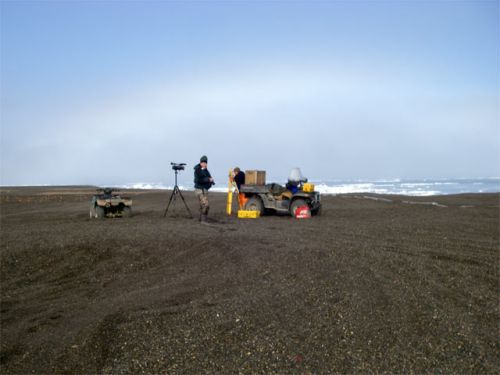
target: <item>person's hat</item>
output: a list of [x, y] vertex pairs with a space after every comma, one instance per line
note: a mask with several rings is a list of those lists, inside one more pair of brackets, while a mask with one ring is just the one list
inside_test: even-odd
[[204, 162], [207, 163], [208, 161], [208, 160], [207, 156], [203, 155], [200, 159], [200, 163]]

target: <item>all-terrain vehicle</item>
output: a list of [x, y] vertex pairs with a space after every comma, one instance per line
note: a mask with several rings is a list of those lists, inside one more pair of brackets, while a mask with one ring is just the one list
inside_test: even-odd
[[90, 205], [90, 218], [119, 217], [130, 217], [132, 214], [131, 205], [132, 207], [132, 199], [118, 195], [116, 190], [109, 188], [97, 189], [98, 193], [92, 197]]
[[296, 209], [303, 206], [308, 206], [311, 214], [316, 215], [320, 213], [321, 209], [320, 193], [316, 191], [305, 188], [313, 185], [306, 184], [307, 179], [303, 178], [298, 168], [295, 168], [292, 172], [285, 187], [275, 183], [260, 185], [241, 185], [240, 192], [244, 194], [247, 199], [245, 206], [245, 210], [259, 211], [261, 216], [267, 213], [281, 213], [288, 214], [295, 216]]

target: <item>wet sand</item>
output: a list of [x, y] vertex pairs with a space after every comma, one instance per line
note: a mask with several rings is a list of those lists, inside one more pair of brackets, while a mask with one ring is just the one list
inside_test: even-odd
[[[1, 336], [0, 373], [5, 374], [49, 373], [88, 374], [160, 373], [165, 374], [238, 374], [413, 373], [497, 374], [500, 370], [499, 341], [499, 193], [418, 198], [360, 194], [323, 197], [323, 215], [305, 221], [283, 216], [269, 216], [254, 220], [225, 217], [225, 194], [211, 194], [211, 225], [202, 225], [188, 217], [180, 200], [164, 219], [163, 214], [170, 191], [126, 191], [133, 198], [134, 217], [98, 220], [88, 218], [88, 206], [94, 188], [86, 187], [0, 188], [1, 250]], [[193, 212], [197, 211], [194, 192], [183, 192]]]

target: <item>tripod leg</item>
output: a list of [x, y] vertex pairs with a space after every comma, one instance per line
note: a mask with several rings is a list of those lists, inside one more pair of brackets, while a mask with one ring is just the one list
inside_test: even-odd
[[175, 192], [175, 187], [170, 196], [170, 197], [169, 201], [163, 216], [165, 217], [167, 213], [173, 198], [174, 198]]
[[182, 199], [186, 208], [189, 213], [191, 217], [192, 219], [193, 217], [193, 216], [183, 196], [179, 188], [178, 191], [178, 192]]
[[172, 207], [175, 207], [177, 197], [178, 193], [178, 189], [174, 188], [173, 194]]

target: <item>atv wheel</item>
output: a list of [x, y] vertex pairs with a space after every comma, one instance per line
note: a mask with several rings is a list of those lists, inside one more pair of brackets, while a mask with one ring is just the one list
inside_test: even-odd
[[122, 217], [131, 217], [132, 215], [132, 211], [130, 207], [124, 207], [122, 211]]
[[315, 216], [317, 215], [321, 215], [322, 210], [322, 206], [320, 206], [316, 209], [311, 211], [311, 215]]
[[291, 203], [290, 208], [290, 212], [291, 216], [295, 217], [295, 212], [297, 208], [301, 206], [308, 205], [305, 200], [301, 199], [296, 199]]
[[254, 211], [258, 211], [262, 217], [263, 213], [264, 215], [264, 208], [262, 200], [258, 197], [253, 197], [249, 198], [245, 205], [245, 210]]
[[105, 211], [103, 207], [97, 206], [95, 208], [96, 213], [95, 217], [98, 218], [104, 218], [105, 216]]

